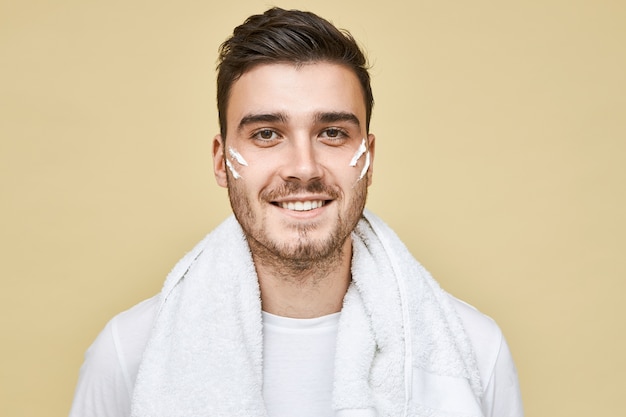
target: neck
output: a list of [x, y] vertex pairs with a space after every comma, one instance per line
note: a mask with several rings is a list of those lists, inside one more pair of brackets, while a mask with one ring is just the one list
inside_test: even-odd
[[252, 252], [261, 292], [262, 307], [265, 312], [281, 316], [296, 318], [312, 318], [335, 313], [341, 311], [344, 297], [351, 280], [350, 270], [352, 253], [351, 241], [349, 237], [337, 252], [322, 260], [295, 262], [291, 260], [282, 261], [264, 256], [255, 255], [254, 249]]

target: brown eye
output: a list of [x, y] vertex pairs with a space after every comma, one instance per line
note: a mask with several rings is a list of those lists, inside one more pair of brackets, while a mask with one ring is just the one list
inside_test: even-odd
[[326, 131], [327, 136], [331, 138], [335, 138], [339, 136], [341, 133], [338, 129], [332, 128], [328, 129]]
[[270, 130], [266, 129], [258, 132], [258, 134], [261, 139], [268, 140], [272, 139], [273, 137], [274, 132]]
[[331, 127], [326, 129], [321, 132], [320, 136], [321, 140], [325, 141], [327, 144], [338, 145], [344, 142], [349, 138], [349, 135], [344, 129]]
[[274, 145], [280, 142], [281, 138], [280, 134], [274, 130], [269, 128], [263, 128], [253, 132], [251, 138], [257, 146], [265, 147], [269, 147]]

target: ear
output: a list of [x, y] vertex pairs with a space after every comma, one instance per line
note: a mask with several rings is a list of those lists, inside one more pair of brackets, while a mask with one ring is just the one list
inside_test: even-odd
[[368, 169], [367, 176], [367, 184], [369, 187], [372, 183], [373, 179], [374, 155], [375, 157], [375, 135], [373, 134], [368, 134], [368, 148], [367, 148], [370, 155], [370, 165]]
[[214, 137], [213, 142], [213, 161], [214, 173], [216, 181], [219, 186], [227, 188], [227, 178], [226, 167], [224, 157], [224, 143], [223, 139], [220, 134], [219, 134]]

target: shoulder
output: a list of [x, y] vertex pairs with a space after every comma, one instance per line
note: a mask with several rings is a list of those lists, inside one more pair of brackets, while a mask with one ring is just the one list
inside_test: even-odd
[[494, 320], [469, 304], [450, 295], [451, 301], [461, 319], [469, 339], [473, 347], [482, 382], [484, 392], [483, 397], [483, 408], [486, 417], [501, 417], [505, 416], [518, 417], [524, 416], [517, 372], [512, 356], [505, 338], [500, 328]]
[[81, 367], [70, 416], [114, 416], [125, 415], [129, 409], [131, 396], [142, 355], [149, 338], [152, 324], [158, 308], [159, 298], [155, 296], [140, 303], [129, 309], [117, 315], [107, 323], [85, 354], [85, 359]]
[[120, 347], [131, 348], [141, 348], [142, 352], [149, 337], [153, 322], [158, 310], [160, 297], [156, 295], [137, 304], [131, 308], [118, 314], [106, 325], [111, 327], [111, 332], [112, 336], [116, 337]]
[[483, 382], [486, 383], [496, 363], [503, 339], [503, 334], [500, 328], [492, 318], [484, 314], [471, 305], [450, 295], [450, 300], [461, 320], [472, 345], [474, 350]]
[[111, 346], [112, 342], [120, 366], [126, 374], [125, 377], [129, 385], [129, 390], [133, 387], [144, 350], [149, 338], [155, 316], [158, 310], [159, 302], [159, 296], [157, 295], [143, 301], [129, 309], [116, 315], [107, 325], [103, 333], [106, 332], [104, 337], [112, 339], [109, 341], [105, 341], [105, 345]]
[[153, 321], [158, 308], [158, 295], [137, 304], [131, 308], [116, 315], [109, 321], [86, 352], [86, 362], [90, 362], [94, 366], [104, 365], [108, 367], [114, 365], [121, 368], [125, 371], [130, 371], [128, 377], [132, 376], [133, 367], [138, 365], [149, 337]]

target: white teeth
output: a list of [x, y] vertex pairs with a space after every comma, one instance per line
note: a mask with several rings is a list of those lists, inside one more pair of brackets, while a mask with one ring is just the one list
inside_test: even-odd
[[281, 202], [280, 205], [282, 208], [294, 211], [307, 211], [315, 209], [321, 207], [323, 204], [323, 200], [312, 201], [307, 201], [285, 202]]

